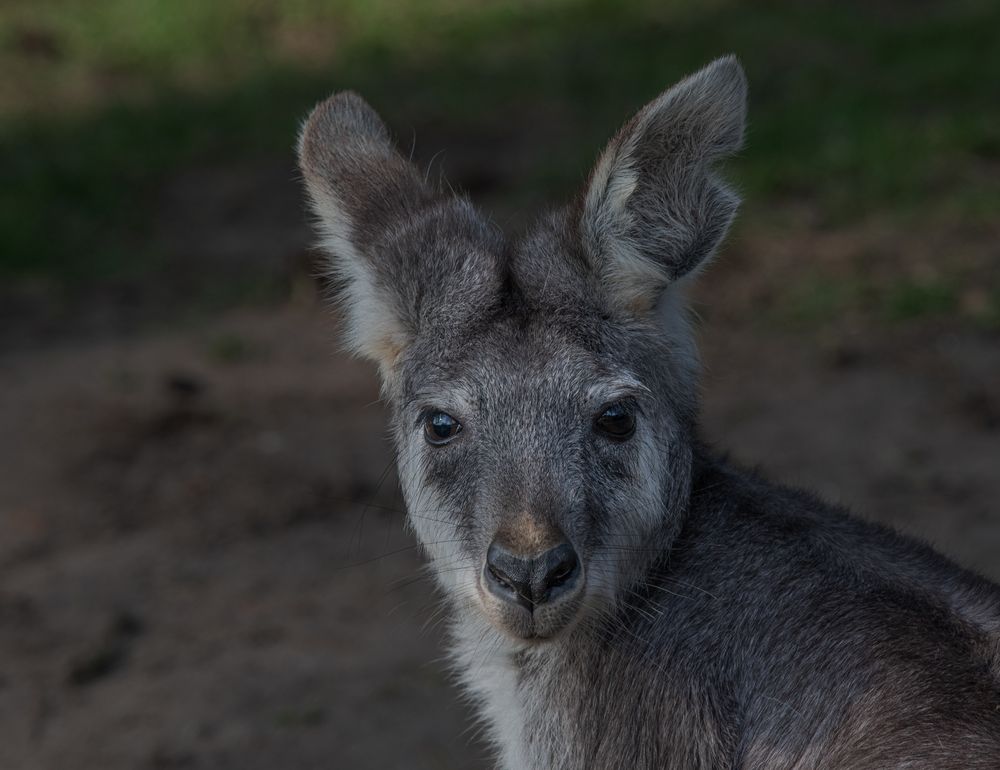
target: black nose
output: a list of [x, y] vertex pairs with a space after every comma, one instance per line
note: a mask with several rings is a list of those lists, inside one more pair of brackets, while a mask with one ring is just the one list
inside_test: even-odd
[[505, 600], [521, 604], [530, 610], [573, 591], [579, 581], [581, 571], [578, 556], [570, 544], [564, 543], [532, 557], [527, 557], [513, 553], [495, 540], [489, 548], [484, 573], [486, 586], [496, 596]]

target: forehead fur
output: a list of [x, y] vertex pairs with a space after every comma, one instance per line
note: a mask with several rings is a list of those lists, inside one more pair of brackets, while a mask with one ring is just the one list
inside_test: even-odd
[[520, 289], [513, 285], [497, 308], [465, 328], [420, 337], [401, 361], [408, 398], [431, 398], [442, 390], [462, 392], [464, 399], [472, 399], [485, 388], [526, 391], [552, 390], [576, 399], [613, 391], [638, 392], [651, 387], [646, 381], [655, 376], [648, 364], [666, 355], [660, 336], [640, 327], [629, 327], [616, 320], [603, 317], [589, 309], [564, 305], [539, 305], [528, 302]]
[[671, 398], [679, 415], [693, 415], [697, 398], [690, 382], [691, 353], [687, 331], [676, 337], [666, 332], [661, 319], [644, 314], [623, 314], [608, 306], [587, 265], [579, 238], [575, 236], [572, 207], [547, 216], [519, 240], [504, 243], [496, 261], [503, 274], [489, 301], [479, 305], [476, 311], [427, 328], [400, 359], [401, 389], [397, 393], [406, 401], [444, 408], [443, 398], [450, 408], [459, 409], [485, 396], [489, 401], [505, 394], [544, 400], [548, 408], [561, 410], [563, 404], [586, 405], [591, 401], [651, 392]]
[[570, 207], [545, 216], [510, 252], [509, 268], [513, 282], [523, 295], [525, 303], [538, 311], [572, 316], [608, 318], [610, 314], [602, 291], [589, 267], [582, 243], [573, 226], [574, 212]]

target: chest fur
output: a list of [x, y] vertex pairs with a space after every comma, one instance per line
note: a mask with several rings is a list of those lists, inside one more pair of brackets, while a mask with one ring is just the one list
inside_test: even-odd
[[487, 641], [483, 629], [467, 629], [455, 635], [454, 655], [462, 683], [475, 700], [488, 737], [495, 746], [500, 766], [508, 770], [555, 770], [586, 767], [708, 768], [717, 765], [724, 743], [708, 709], [690, 686], [672, 686], [673, 677], [653, 660], [636, 659], [635, 652], [596, 644], [584, 638], [572, 638], [563, 644], [517, 650], [502, 637]]

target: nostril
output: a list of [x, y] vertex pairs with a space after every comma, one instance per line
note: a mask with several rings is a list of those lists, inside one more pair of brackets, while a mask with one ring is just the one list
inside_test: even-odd
[[575, 563], [567, 563], [569, 562], [559, 565], [554, 572], [550, 575], [549, 579], [550, 585], [554, 586], [562, 583], [571, 575], [575, 568]]
[[493, 594], [501, 598], [530, 608], [533, 603], [530, 581], [531, 561], [511, 553], [495, 541], [488, 550], [485, 568], [486, 585]]
[[498, 583], [505, 588], [513, 590], [513, 586], [509, 578], [500, 570], [494, 565], [488, 564], [487, 569], [491, 577]]
[[577, 575], [579, 564], [579, 559], [574, 549], [568, 544], [562, 544], [549, 552], [546, 556], [546, 560], [548, 569], [545, 581], [549, 589], [562, 586], [571, 581]]

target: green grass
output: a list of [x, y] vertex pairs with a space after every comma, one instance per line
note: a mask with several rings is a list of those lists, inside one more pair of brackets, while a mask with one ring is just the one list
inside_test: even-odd
[[955, 287], [944, 281], [925, 281], [921, 282], [903, 282], [893, 287], [885, 299], [885, 310], [890, 320], [903, 321], [930, 316], [943, 315], [953, 312], [958, 306], [958, 296]]
[[[345, 1], [279, 0], [34, 0], [0, 8], [0, 64], [8, 74], [0, 91], [0, 276], [70, 282], [162, 270], [163, 255], [149, 238], [157, 189], [176, 169], [290, 152], [298, 122], [310, 105], [336, 87], [361, 90], [407, 141], [412, 126], [424, 137], [444, 127], [449, 135], [497, 135], [521, 156], [518, 201], [529, 207], [568, 193], [581, 181], [597, 150], [628, 114], [673, 80], [723, 52], [736, 51], [748, 71], [753, 95], [748, 149], [731, 168], [756, 217], [780, 216], [789, 203], [823, 211], [822, 221], [842, 226], [874, 216], [891, 217], [914, 228], [942, 216], [958, 222], [993, 222], [1000, 205], [1000, 3], [969, 0], [915, 8], [902, 0], [873, 11], [860, 2], [774, 3], [561, 0], [552, 3], [455, 0]], [[892, 301], [898, 316], [937, 299], [913, 295]]]
[[316, 87], [304, 87], [301, 79], [275, 73], [218, 94], [194, 96], [164, 90], [153, 105], [111, 104], [92, 116], [51, 121], [35, 116], [0, 136], [0, 172], [6, 181], [0, 191], [0, 271], [13, 275], [52, 272], [71, 280], [94, 276], [133, 274], [159, 262], [155, 243], [146, 242], [137, 255], [134, 244], [142, 243], [156, 213], [153, 204], [157, 187], [171, 172], [182, 167], [228, 159], [289, 152], [304, 107], [312, 101]]
[[[813, 330], [839, 321], [848, 316], [871, 315], [874, 309], [876, 318], [894, 324], [952, 316], [960, 310], [959, 286], [954, 282], [946, 279], [900, 280], [884, 285], [857, 275], [833, 276], [812, 275], [786, 293], [782, 303], [774, 308], [768, 320], [780, 327]], [[988, 298], [983, 307], [963, 314], [982, 328], [991, 328], [995, 309], [991, 302], [992, 298]]]

